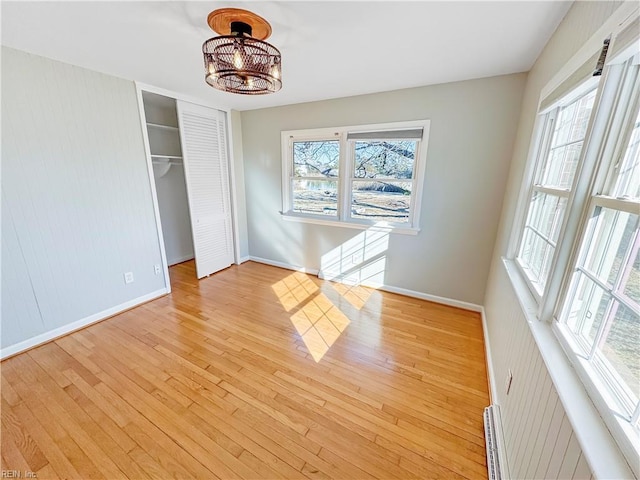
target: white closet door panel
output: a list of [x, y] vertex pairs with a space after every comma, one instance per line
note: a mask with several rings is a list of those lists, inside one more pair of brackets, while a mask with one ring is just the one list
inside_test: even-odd
[[232, 215], [231, 194], [228, 181], [230, 177], [229, 168], [229, 161], [227, 141], [227, 118], [226, 113], [219, 111], [219, 115], [218, 130], [222, 162], [221, 162], [224, 178], [226, 178], [224, 199], [227, 215], [226, 219], [227, 223], [227, 227], [225, 231], [227, 236], [226, 241], [229, 246], [230, 263], [233, 263], [234, 259], [233, 244], [233, 230]]
[[221, 131], [226, 136], [224, 113], [178, 100], [177, 104], [186, 180], [192, 227], [197, 276], [201, 278], [227, 267], [233, 262], [233, 245], [231, 241], [231, 218], [229, 194], [229, 184], [226, 145], [226, 140], [221, 141]]

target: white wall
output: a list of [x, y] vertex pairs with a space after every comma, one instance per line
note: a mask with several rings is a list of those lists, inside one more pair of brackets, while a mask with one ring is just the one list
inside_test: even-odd
[[[526, 478], [525, 473], [530, 471], [527, 463], [531, 456], [540, 452], [530, 450], [542, 441], [547, 445], [560, 443], [561, 450], [573, 436], [561, 403], [556, 401], [552, 404], [555, 410], [553, 424], [539, 424], [542, 413], [534, 413], [546, 408], [543, 403], [548, 401], [548, 397], [540, 394], [539, 385], [550, 385], [550, 377], [544, 363], [540, 361], [540, 355], [503, 267], [501, 257], [506, 255], [509, 238], [524, 170], [541, 90], [583, 44], [605, 21], [622, 2], [575, 2], [537, 60], [528, 77], [509, 176], [487, 290], [487, 295], [484, 302], [487, 313], [488, 334], [492, 353], [491, 362], [496, 375], [498, 390], [498, 398], [493, 400], [502, 405], [505, 430], [511, 432], [510, 437], [519, 439], [506, 445], [513, 478]], [[551, 456], [532, 460], [542, 463], [537, 471], [541, 472], [552, 466], [552, 474], [546, 478], [556, 478], [555, 463], [551, 465]], [[502, 386], [509, 368], [515, 369], [512, 391], [507, 397]], [[591, 474], [581, 470], [580, 478], [587, 478]], [[572, 455], [576, 455], [575, 444], [570, 451]], [[528, 399], [526, 403], [518, 403], [520, 399]], [[554, 390], [551, 386], [550, 395], [554, 396]]]
[[175, 165], [170, 167], [169, 171], [161, 177], [155, 179], [157, 196], [168, 265], [172, 265], [194, 258], [194, 250], [184, 171], [184, 167], [180, 165]]
[[236, 227], [238, 231], [239, 241], [239, 255], [242, 260], [249, 256], [248, 230], [247, 222], [246, 200], [243, 145], [242, 126], [241, 114], [239, 111], [231, 110], [229, 130], [232, 134], [233, 148], [234, 174], [236, 193], [236, 204], [234, 205], [237, 215], [237, 223]]
[[[163, 274], [155, 275], [154, 268], [161, 260], [134, 83], [8, 48], [2, 47], [2, 294], [1, 345], [3, 350], [34, 337], [51, 332], [144, 296], [161, 292], [164, 287]], [[135, 282], [125, 285], [123, 272], [134, 272]]]
[[249, 252], [253, 256], [318, 270], [322, 256], [357, 235], [360, 231], [342, 227], [330, 227], [283, 221], [278, 213], [281, 209], [281, 166], [280, 131], [285, 130], [430, 119], [431, 124], [420, 226], [422, 230], [417, 236], [392, 234], [386, 256], [385, 284], [424, 293], [476, 304], [482, 303], [512, 149], [526, 74], [510, 75], [274, 108], [242, 112], [243, 146], [249, 241]]

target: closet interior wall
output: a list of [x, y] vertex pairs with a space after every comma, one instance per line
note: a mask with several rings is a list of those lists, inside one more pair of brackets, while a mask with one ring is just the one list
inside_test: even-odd
[[194, 251], [190, 217], [178, 123], [175, 99], [144, 91], [142, 93], [150, 148], [160, 216], [168, 265], [174, 265], [194, 258]]

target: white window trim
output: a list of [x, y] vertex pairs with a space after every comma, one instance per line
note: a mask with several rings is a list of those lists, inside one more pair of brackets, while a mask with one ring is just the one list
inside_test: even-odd
[[532, 148], [528, 163], [529, 168], [526, 176], [527, 180], [521, 188], [521, 192], [526, 190], [526, 195], [521, 196], [523, 203], [518, 206], [519, 217], [517, 234], [512, 234], [512, 238], [516, 238], [515, 242], [512, 246], [509, 258], [513, 258], [518, 269], [531, 294], [538, 305], [542, 297], [538, 292], [526, 271], [527, 269], [518, 258], [519, 252], [524, 238], [527, 219], [531, 205], [532, 194], [536, 188], [536, 177], [541, 174], [541, 167], [549, 150], [550, 145], [557, 116], [558, 106], [543, 115], [539, 113], [536, 117], [536, 121]]
[[560, 336], [555, 334], [557, 322], [553, 324], [539, 321], [537, 314], [538, 305], [525, 282], [523, 276], [513, 260], [503, 258], [503, 266], [510, 280], [537, 346], [583, 453], [595, 478], [627, 479], [635, 478], [622, 450], [614, 438], [608, 425], [602, 417], [600, 405], [596, 405], [584, 379], [580, 376], [574, 363], [570, 360], [560, 340]]
[[[551, 322], [548, 303], [555, 305], [557, 298], [548, 298], [551, 285], [557, 284], [557, 279], [553, 279], [555, 270], [563, 270], [568, 259], [563, 250], [560, 240], [565, 238], [567, 227], [570, 222], [570, 212], [575, 196], [581, 173], [584, 167], [584, 158], [590, 154], [589, 144], [594, 128], [592, 115], [585, 133], [584, 141], [571, 187], [567, 189], [551, 188], [540, 186], [538, 182], [543, 172], [541, 168], [550, 151], [555, 123], [561, 108], [571, 103], [578, 97], [592, 90], [598, 79], [589, 79], [573, 90], [571, 95], [563, 98], [544, 112], [539, 112], [537, 116], [541, 120], [535, 124], [539, 131], [534, 134], [534, 138], [537, 143], [534, 149], [535, 154], [532, 168], [528, 177], [529, 183], [522, 186], [527, 192], [520, 214], [522, 217], [519, 223], [519, 231], [513, 230], [517, 238], [511, 258], [513, 258], [539, 307], [539, 317]], [[558, 235], [558, 240], [551, 261], [549, 278], [546, 279], [546, 286], [543, 295], [539, 294], [536, 288], [526, 272], [527, 268], [520, 261], [518, 257], [520, 248], [524, 237], [527, 218], [531, 205], [531, 199], [534, 191], [538, 191], [567, 199], [565, 210]], [[597, 110], [600, 97], [599, 90], [593, 107]], [[546, 296], [549, 301], [543, 304]]]
[[[421, 231], [419, 227], [429, 136], [430, 120], [412, 121], [312, 129], [281, 131], [282, 173], [282, 206], [281, 215], [283, 220], [303, 223], [359, 229], [363, 230], [380, 223], [379, 220], [364, 220], [351, 218], [350, 209], [353, 156], [353, 142], [347, 141], [347, 134], [361, 132], [404, 130], [412, 128], [423, 128], [423, 137], [418, 143], [412, 182], [413, 186], [410, 209], [410, 221], [405, 223], [386, 223], [393, 233], [416, 235]], [[298, 213], [290, 211], [292, 203], [290, 179], [292, 175], [293, 163], [291, 145], [291, 138], [297, 140], [331, 140], [338, 139], [340, 143], [340, 153], [339, 174], [337, 179], [339, 198], [337, 217]]]
[[581, 383], [587, 397], [595, 406], [602, 421], [615, 438], [620, 440], [616, 442], [613, 437], [611, 439], [627, 458], [631, 459], [638, 456], [638, 450], [634, 448], [633, 438], [638, 445], [638, 434], [631, 426], [627, 419], [617, 413], [622, 407], [616, 394], [612, 393], [610, 388], [595, 367], [582, 356], [574, 353], [578, 345], [566, 325], [559, 322], [553, 322], [551, 328], [567, 359], [571, 359], [570, 363]]
[[[552, 275], [559, 261], [565, 266], [556, 278], [547, 280], [547, 288], [557, 289], [556, 295], [548, 295], [544, 305], [528, 282], [528, 278], [515, 259], [518, 253], [528, 210], [534, 177], [537, 171], [537, 160], [542, 147], [541, 143], [545, 122], [539, 110], [536, 116], [515, 210], [511, 222], [512, 227], [503, 264], [563, 406], [584, 455], [595, 478], [632, 478], [640, 476], [640, 465], [629, 465], [638, 454], [630, 440], [637, 434], [631, 431], [630, 425], [615, 415], [609, 407], [611, 399], [607, 399], [594, 383], [594, 376], [590, 375], [562, 332], [563, 324], [555, 321], [554, 313], [564, 299], [560, 296], [567, 291], [571, 272], [567, 272], [580, 246], [580, 228], [576, 229], [575, 237], [560, 254], [557, 250], [551, 268]], [[628, 1], [618, 8], [581, 48], [547, 84], [541, 91], [538, 105], [582, 64], [602, 45], [602, 38], [613, 38], [640, 15], [636, 2]], [[563, 236], [568, 222], [583, 222], [583, 216], [588, 214], [587, 209], [591, 208], [593, 192], [586, 192], [582, 214], [579, 218], [564, 219], [559, 239]], [[629, 203], [628, 208], [633, 208], [632, 202], [600, 196], [597, 203], [616, 202]], [[620, 56], [606, 61], [609, 65], [620, 63]], [[571, 202], [581, 192], [572, 192]], [[603, 99], [596, 98], [596, 108]], [[589, 129], [606, 127], [590, 125]], [[586, 143], [581, 156], [586, 155]], [[592, 184], [586, 187], [590, 190], [596, 187]], [[567, 205], [567, 211], [576, 210]], [[588, 131], [586, 139], [594, 133]]]
[[[640, 458], [640, 433], [631, 427], [625, 410], [629, 408], [628, 401], [630, 394], [624, 382], [619, 381], [611, 385], [608, 377], [618, 377], [617, 372], [610, 365], [607, 359], [600, 355], [593, 364], [588, 362], [586, 357], [580, 353], [584, 348], [565, 323], [556, 321], [562, 312], [554, 313], [552, 327], [557, 339], [584, 385], [586, 391], [598, 410], [604, 422], [612, 433], [620, 449], [628, 459]], [[638, 201], [611, 197], [601, 194], [606, 188], [610, 188], [614, 179], [612, 171], [616, 162], [612, 162], [608, 169], [602, 170], [600, 165], [597, 174], [594, 178], [580, 218], [581, 229], [577, 234], [567, 265], [574, 265], [596, 284], [605, 291], [609, 288], [593, 275], [580, 266], [580, 248], [589, 232], [586, 224], [597, 206], [638, 215]], [[629, 132], [625, 128], [626, 123], [623, 119], [640, 104], [637, 84], [634, 90], [622, 89], [615, 92], [603, 90], [603, 96], [610, 95], [613, 102], [620, 103], [631, 102], [628, 110], [625, 115], [611, 120], [611, 111], [607, 112], [607, 122], [610, 129], [606, 134], [608, 138], [603, 138], [600, 147], [611, 149], [609, 153], [597, 155], [619, 159], [621, 147], [625, 150]], [[563, 281], [557, 308], [565, 303], [570, 290], [572, 272], [568, 272]], [[631, 465], [636, 475], [640, 475], [640, 465]], [[610, 293], [620, 303], [629, 308], [625, 301]], [[627, 73], [620, 68], [617, 81]], [[635, 406], [636, 415], [640, 406]], [[610, 137], [614, 138], [615, 142], [610, 142]]]

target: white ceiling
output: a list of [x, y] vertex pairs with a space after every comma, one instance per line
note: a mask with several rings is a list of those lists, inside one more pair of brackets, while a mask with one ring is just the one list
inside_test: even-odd
[[[569, 8], [571, 2], [538, 1], [534, 2], [507, 1], [497, 2], [369, 1], [207, 2], [12, 2], [2, 1], [2, 44], [101, 72], [141, 82], [203, 99], [223, 107], [244, 110], [383, 91], [526, 71], [530, 69], [541, 50]], [[273, 33], [268, 41], [281, 50], [283, 58], [283, 88], [279, 93], [260, 96], [242, 96], [217, 91], [205, 84], [201, 44], [215, 34], [207, 27], [206, 18], [211, 10], [230, 6], [248, 9], [266, 18], [272, 25]]]

